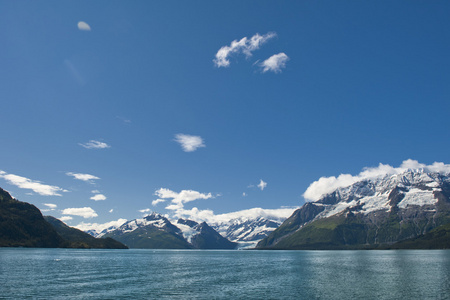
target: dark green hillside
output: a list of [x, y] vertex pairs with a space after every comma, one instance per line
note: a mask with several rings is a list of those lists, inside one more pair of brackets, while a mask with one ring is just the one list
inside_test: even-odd
[[59, 235], [63, 237], [66, 240], [67, 244], [66, 246], [70, 248], [90, 248], [113, 249], [127, 249], [128, 247], [117, 241], [111, 238], [96, 238], [82, 231], [75, 228], [70, 227], [61, 221], [51, 216], [44, 216], [45, 220], [52, 225]]
[[0, 247], [45, 247], [49, 248], [58, 247], [64, 247], [65, 241], [48, 222], [46, 222], [39, 209], [33, 205], [13, 199], [9, 193], [0, 188]]
[[308, 224], [294, 233], [286, 237], [270, 248], [273, 249], [343, 249], [352, 248], [351, 245], [358, 245], [365, 244], [366, 238], [366, 232], [363, 224], [359, 223], [357, 219], [353, 219], [351, 220], [341, 215], [328, 218], [320, 219], [314, 222]]
[[402, 241], [385, 248], [386, 249], [450, 249], [450, 223], [438, 227], [423, 235], [418, 236], [418, 237]]
[[167, 231], [157, 227], [150, 225], [135, 230], [130, 232], [123, 233], [117, 230], [112, 232], [105, 235], [105, 237], [110, 237], [115, 239], [126, 245], [131, 248], [152, 249], [192, 249], [192, 247], [182, 236], [175, 233], [169, 230]]
[[237, 247], [237, 243], [232, 242], [222, 236], [205, 222], [199, 224], [200, 233], [193, 236], [191, 240], [191, 244], [196, 248], [201, 249], [234, 249]]

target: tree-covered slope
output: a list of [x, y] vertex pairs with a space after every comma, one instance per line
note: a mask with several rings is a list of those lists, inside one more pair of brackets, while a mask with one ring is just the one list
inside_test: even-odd
[[13, 199], [9, 193], [0, 188], [0, 247], [47, 247], [52, 248], [65, 246], [65, 241], [48, 222], [46, 222], [39, 209], [33, 205]]

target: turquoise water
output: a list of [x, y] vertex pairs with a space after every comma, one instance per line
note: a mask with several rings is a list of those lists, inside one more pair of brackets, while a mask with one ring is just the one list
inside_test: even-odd
[[193, 251], [149, 250], [100, 250], [0, 248], [0, 299], [277, 299], [450, 299], [450, 251], [445, 250], [355, 251]]

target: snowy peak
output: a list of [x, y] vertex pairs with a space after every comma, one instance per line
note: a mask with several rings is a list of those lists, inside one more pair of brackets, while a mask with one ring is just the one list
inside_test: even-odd
[[123, 234], [132, 232], [139, 228], [150, 226], [162, 229], [166, 228], [177, 231], [179, 230], [176, 227], [172, 225], [168, 219], [160, 214], [156, 213], [151, 214], [146, 216], [140, 219], [135, 219], [127, 222], [122, 225], [115, 230]]
[[424, 169], [408, 169], [396, 174], [365, 178], [347, 186], [337, 188], [332, 192], [322, 196], [316, 201], [306, 203], [291, 216], [276, 230], [258, 244], [258, 248], [299, 249], [342, 249], [372, 247], [376, 245], [388, 245], [403, 240], [417, 237], [430, 231], [439, 226], [450, 223], [450, 177], [448, 172], [428, 172]]
[[[342, 212], [346, 209], [352, 209], [357, 212], [365, 214], [380, 210], [385, 211], [391, 211], [394, 207], [405, 208], [409, 205], [423, 206], [426, 205], [436, 205], [438, 199], [435, 195], [436, 192], [442, 191], [442, 185], [449, 182], [449, 177], [443, 175], [438, 173], [427, 173], [420, 169], [416, 170], [408, 170], [400, 174], [383, 176], [372, 179], [368, 179], [357, 182], [347, 187], [337, 189], [333, 192], [324, 196], [313, 203], [320, 206], [324, 206], [325, 210], [320, 215], [320, 217], [328, 217]], [[394, 195], [397, 200], [393, 201]]]

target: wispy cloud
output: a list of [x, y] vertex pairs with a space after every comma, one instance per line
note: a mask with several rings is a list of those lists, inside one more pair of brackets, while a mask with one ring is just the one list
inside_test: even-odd
[[160, 203], [166, 202], [166, 200], [162, 199], [157, 199], [153, 201], [152, 202], [152, 206], [155, 206]]
[[302, 196], [308, 201], [315, 201], [320, 199], [324, 195], [332, 192], [339, 188], [349, 186], [359, 181], [367, 179], [374, 178], [381, 176], [400, 174], [410, 169], [422, 169], [426, 172], [437, 172], [450, 173], [450, 165], [440, 162], [436, 162], [431, 165], [422, 164], [415, 160], [409, 159], [404, 161], [400, 166], [396, 168], [389, 165], [381, 164], [381, 163], [376, 167], [364, 168], [358, 175], [342, 174], [337, 177], [333, 176], [329, 177], [321, 177], [319, 180], [312, 182]]
[[57, 206], [56, 204], [48, 203], [44, 203], [42, 204], [53, 210], [58, 207]]
[[79, 145], [87, 149], [104, 149], [112, 147], [106, 143], [100, 141], [94, 140], [90, 140], [89, 142], [85, 143], [79, 143]]
[[89, 174], [78, 173], [68, 172], [67, 171], [66, 175], [71, 176], [78, 180], [84, 181], [92, 184], [94, 183], [93, 180], [97, 180], [100, 179], [99, 177]]
[[55, 210], [57, 207], [57, 205], [55, 204], [48, 203], [44, 203], [42, 204], [48, 208], [46, 209], [41, 209], [41, 212], [44, 212], [55, 211]]
[[216, 54], [213, 61], [216, 67], [229, 67], [230, 63], [229, 57], [234, 54], [238, 54], [242, 53], [248, 57], [252, 56], [252, 52], [257, 50], [265, 43], [276, 36], [276, 33], [270, 32], [264, 35], [256, 34], [250, 38], [245, 37], [240, 40], [236, 40], [232, 41], [230, 45], [221, 47]]
[[131, 124], [131, 120], [128, 119], [120, 116], [117, 116], [117, 118], [121, 120], [123, 123], [127, 124]]
[[256, 186], [261, 189], [262, 192], [266, 187], [267, 185], [267, 182], [265, 182], [261, 179], [260, 178], [260, 183]]
[[262, 69], [263, 74], [264, 73], [270, 71], [275, 73], [279, 73], [283, 70], [280, 70], [286, 67], [286, 63], [289, 59], [289, 57], [284, 53], [280, 53], [272, 56], [265, 60], [261, 63], [259, 64]]
[[76, 82], [82, 86], [83, 86], [87, 83], [86, 82], [84, 78], [78, 69], [69, 59], [65, 59], [64, 62], [64, 64], [67, 68], [70, 74], [72, 75]]
[[145, 214], [148, 214], [152, 212], [153, 211], [149, 208], [145, 208], [147, 209], [142, 209], [138, 211]]
[[79, 30], [84, 31], [91, 31], [91, 27], [85, 22], [83, 21], [79, 21], [77, 25]]
[[5, 179], [8, 183], [16, 186], [22, 189], [27, 189], [31, 190], [40, 195], [47, 196], [63, 196], [59, 193], [68, 191], [57, 186], [48, 185], [44, 184], [39, 181], [28, 179], [28, 178], [12, 174], [9, 174], [5, 172], [0, 170], [0, 178]]
[[114, 210], [115, 209], [111, 209], [110, 208], [109, 213], [112, 213]]
[[195, 151], [199, 148], [202, 147], [206, 147], [203, 140], [200, 136], [196, 136], [184, 134], [176, 134], [174, 140], [182, 146], [183, 151], [187, 152], [191, 152]]
[[62, 214], [65, 215], [79, 216], [85, 218], [93, 218], [98, 216], [98, 214], [90, 207], [83, 207], [81, 208], [69, 208], [62, 210]]

